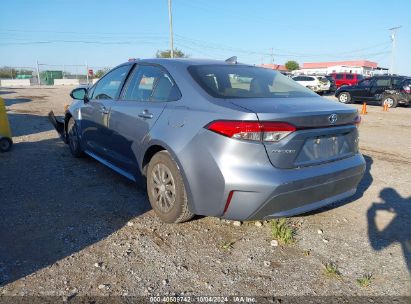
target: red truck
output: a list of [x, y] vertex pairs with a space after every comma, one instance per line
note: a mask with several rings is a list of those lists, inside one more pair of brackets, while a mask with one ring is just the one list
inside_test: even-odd
[[359, 74], [347, 73], [332, 73], [331, 75], [335, 81], [336, 87], [338, 88], [344, 85], [355, 85], [360, 81], [364, 79], [363, 75]]

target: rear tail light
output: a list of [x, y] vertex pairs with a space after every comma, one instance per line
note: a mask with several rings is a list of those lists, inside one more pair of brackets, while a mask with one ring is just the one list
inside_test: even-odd
[[243, 140], [253, 141], [270, 142], [277, 142], [279, 141], [293, 132], [296, 131], [296, 127], [287, 123], [281, 122], [270, 122], [248, 121], [229, 121], [221, 120], [219, 121], [215, 121], [206, 126], [207, 129], [216, 133], [232, 138]]
[[403, 88], [404, 92], [410, 94], [411, 92], [411, 86], [407, 85], [405, 86], [403, 86]]

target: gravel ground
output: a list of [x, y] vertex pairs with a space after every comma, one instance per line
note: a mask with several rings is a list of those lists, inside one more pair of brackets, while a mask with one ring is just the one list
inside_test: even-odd
[[[15, 143], [12, 152], [0, 154], [0, 295], [46, 295], [71, 296], [174, 294], [221, 295], [327, 295], [411, 295], [411, 156], [411, 107], [391, 109], [385, 114], [379, 106], [369, 106], [360, 128], [361, 138], [361, 149], [367, 161], [367, 172], [354, 198], [310, 214], [289, 219], [296, 230], [295, 242], [290, 245], [271, 246], [270, 223], [245, 222], [240, 225], [210, 217], [198, 217], [187, 223], [176, 225], [163, 224], [156, 217], [150, 207], [145, 190], [136, 185], [90, 158], [73, 159], [45, 117], [50, 109], [62, 115], [64, 104], [69, 102], [70, 87], [57, 88], [24, 88], [0, 89], [0, 96], [5, 98]], [[336, 264], [340, 275], [332, 276], [325, 274], [324, 265], [330, 262]], [[372, 274], [371, 285], [363, 288], [356, 280], [367, 274]]]

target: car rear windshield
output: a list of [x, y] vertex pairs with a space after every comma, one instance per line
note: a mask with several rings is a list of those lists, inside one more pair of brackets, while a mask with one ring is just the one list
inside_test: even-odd
[[194, 79], [207, 93], [214, 97], [226, 99], [239, 98], [265, 98], [288, 97], [302, 97], [317, 96], [315, 93], [287, 77], [276, 71], [260, 67], [241, 65], [198, 65], [187, 68]]

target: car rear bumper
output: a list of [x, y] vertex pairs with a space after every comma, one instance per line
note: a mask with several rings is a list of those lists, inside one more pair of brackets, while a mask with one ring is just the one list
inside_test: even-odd
[[254, 184], [258, 183], [261, 185], [255, 191], [249, 190], [245, 191], [241, 190], [241, 185], [229, 185], [233, 189], [240, 189], [233, 191], [232, 199], [226, 211], [222, 217], [229, 219], [244, 220], [258, 220], [279, 217], [291, 216], [307, 212], [322, 207], [351, 196], [355, 193], [358, 184], [362, 178], [365, 170], [365, 162], [361, 154], [356, 154], [355, 156], [340, 160], [320, 165], [297, 169], [272, 169], [272, 177], [262, 176], [264, 180], [258, 181], [253, 181]]

